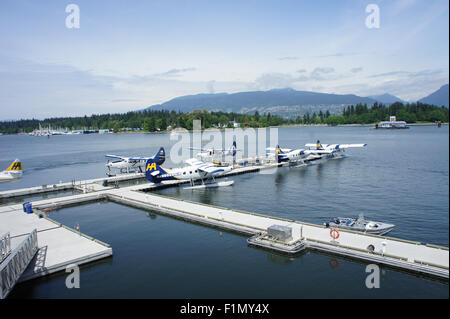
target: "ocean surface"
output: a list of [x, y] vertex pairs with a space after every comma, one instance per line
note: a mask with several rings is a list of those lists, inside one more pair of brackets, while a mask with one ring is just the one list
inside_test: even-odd
[[[14, 298], [266, 298], [448, 298], [448, 282], [428, 278], [382, 266], [380, 289], [368, 289], [365, 285], [367, 263], [312, 251], [293, 257], [287, 257], [247, 246], [245, 236], [193, 224], [109, 202], [102, 202], [67, 208], [52, 212], [50, 217], [70, 227], [79, 224], [82, 232], [111, 244], [114, 257], [81, 267], [81, 289], [67, 289], [65, 285], [66, 274], [63, 272], [17, 285], [10, 296]], [[269, 174], [253, 173], [229, 177], [236, 182], [230, 187], [202, 190], [184, 190], [182, 186], [160, 190], [159, 194], [210, 204], [320, 224], [334, 217], [355, 217], [362, 212], [368, 219], [396, 224], [389, 236], [446, 246], [449, 242], [449, 127], [445, 125], [440, 128], [433, 126], [414, 126], [407, 130], [375, 130], [369, 127], [287, 127], [277, 129], [280, 147], [299, 148], [320, 139], [322, 143], [367, 143], [367, 148], [346, 150], [346, 157], [300, 168], [281, 168]], [[177, 141], [170, 138], [170, 134], [93, 134], [87, 135], [42, 137], [20, 136], [0, 136], [0, 168], [6, 168], [15, 157], [21, 159], [25, 170], [23, 178], [17, 181], [0, 183], [0, 190], [95, 178], [105, 176], [105, 154], [144, 156], [153, 155], [161, 145], [165, 147], [169, 158], [164, 166], [171, 167], [170, 151]], [[248, 139], [238, 147], [244, 157], [253, 142]]]

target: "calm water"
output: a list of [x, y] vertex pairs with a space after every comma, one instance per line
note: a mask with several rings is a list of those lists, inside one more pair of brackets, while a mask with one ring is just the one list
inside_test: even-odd
[[[191, 224], [112, 203], [97, 203], [54, 211], [51, 217], [72, 227], [79, 222], [82, 232], [112, 244], [114, 257], [81, 268], [81, 289], [65, 289], [65, 273], [57, 274], [18, 285], [10, 297], [68, 298], [87, 297], [182, 298], [226, 298], [393, 297], [448, 297], [448, 283], [429, 279], [382, 267], [381, 289], [366, 289], [365, 284], [365, 263], [311, 251], [291, 259], [247, 246], [246, 237]], [[233, 208], [317, 223], [336, 216], [355, 216], [362, 211], [370, 219], [397, 224], [391, 236], [448, 246], [449, 186], [449, 138], [448, 125], [441, 128], [430, 126], [397, 131], [378, 131], [365, 127], [297, 127], [279, 129], [279, 139], [282, 147], [297, 147], [319, 139], [324, 143], [368, 143], [368, 148], [349, 150], [346, 157], [303, 168], [283, 168], [272, 174], [249, 174], [232, 177], [235, 183], [232, 187], [213, 190], [186, 191], [181, 188], [162, 189], [161, 194]], [[5, 167], [16, 157], [21, 159], [26, 171], [21, 181], [0, 184], [0, 190], [104, 176], [104, 154], [113, 153], [128, 155], [152, 155], [161, 144], [168, 149], [173, 143], [166, 134], [132, 134], [128, 135], [104, 135], [58, 136], [47, 138], [20, 136], [0, 136], [0, 165]]]

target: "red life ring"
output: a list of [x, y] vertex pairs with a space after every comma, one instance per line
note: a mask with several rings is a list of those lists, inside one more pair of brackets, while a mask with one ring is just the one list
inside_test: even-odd
[[333, 228], [331, 229], [330, 230], [330, 236], [334, 239], [340, 238], [339, 237], [340, 235], [338, 230], [334, 228]]

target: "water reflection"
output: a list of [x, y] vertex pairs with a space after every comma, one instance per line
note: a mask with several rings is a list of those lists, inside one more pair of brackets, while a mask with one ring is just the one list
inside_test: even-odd
[[288, 264], [292, 263], [295, 259], [294, 257], [278, 254], [272, 252], [268, 252], [270, 253], [267, 253], [267, 260], [277, 264]]

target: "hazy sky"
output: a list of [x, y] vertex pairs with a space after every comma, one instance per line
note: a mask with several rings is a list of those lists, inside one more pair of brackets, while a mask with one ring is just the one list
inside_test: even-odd
[[[290, 87], [299, 90], [309, 90], [328, 93], [352, 93], [364, 96], [388, 92], [408, 101], [414, 101], [427, 95], [449, 81], [449, 4], [447, 0], [376, 0], [368, 1], [348, 0], [268, 1], [223, 0], [157, 1], [95, 1], [1, 0], [0, 5], [0, 119], [38, 118], [136, 110], [182, 95], [217, 92], [232, 92]], [[72, 3], [78, 5], [80, 12], [80, 28], [67, 29], [65, 8]], [[367, 28], [366, 23], [366, 7], [370, 4], [377, 4], [380, 11], [380, 28]]]

